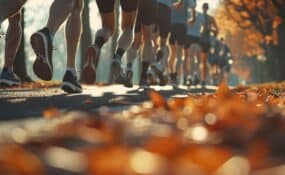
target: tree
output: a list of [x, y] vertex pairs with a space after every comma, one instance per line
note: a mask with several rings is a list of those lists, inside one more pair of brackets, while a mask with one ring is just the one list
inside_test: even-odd
[[265, 55], [267, 59], [267, 71], [271, 74], [275, 73], [271, 79], [280, 81], [285, 79], [284, 60], [285, 50], [284, 45], [285, 39], [284, 34], [285, 20], [284, 16], [285, 5], [285, 1], [281, 0], [224, 0], [220, 8], [217, 13], [217, 20], [219, 25], [223, 26], [222, 30], [232, 47], [234, 54], [241, 58], [243, 55], [250, 56]]

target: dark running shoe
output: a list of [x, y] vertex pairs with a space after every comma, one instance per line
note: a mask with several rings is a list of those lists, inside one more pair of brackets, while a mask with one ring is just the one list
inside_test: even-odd
[[82, 78], [83, 82], [87, 83], [88, 84], [93, 84], [96, 80], [96, 68], [98, 63], [99, 57], [99, 52], [96, 48], [95, 46], [90, 46], [87, 51], [86, 53], [86, 57], [84, 66], [83, 67]]
[[2, 85], [11, 87], [12, 86], [19, 86], [21, 83], [20, 79], [18, 77], [15, 73], [11, 71], [3, 70], [0, 76], [0, 84]]
[[142, 77], [139, 83], [139, 86], [142, 88], [146, 89], [150, 88], [150, 84], [148, 80], [149, 79], [145, 77], [145, 78]]
[[66, 71], [66, 72], [64, 76], [62, 84], [61, 89], [67, 93], [80, 93], [82, 92], [82, 88], [77, 79], [77, 76], [75, 75], [70, 71]]
[[125, 76], [125, 84], [124, 85], [129, 88], [132, 88], [133, 86], [132, 80], [133, 74], [132, 70], [127, 70]]
[[177, 78], [177, 73], [171, 73], [170, 76], [170, 84], [174, 87], [176, 87], [178, 85]]
[[195, 85], [195, 86], [199, 84], [200, 82], [199, 76], [198, 76], [196, 72], [193, 77], [193, 85]]
[[51, 80], [53, 75], [53, 71], [52, 54], [52, 40], [48, 28], [44, 28], [31, 35], [30, 42], [32, 47], [36, 55], [36, 59], [33, 65], [33, 70], [36, 75], [40, 78], [47, 81]]
[[201, 86], [202, 88], [206, 88], [206, 81], [204, 80], [201, 81]]
[[111, 75], [112, 83], [121, 84], [125, 84], [124, 77], [122, 73], [121, 64], [121, 63], [120, 59], [116, 58], [115, 57], [112, 61], [111, 66]]

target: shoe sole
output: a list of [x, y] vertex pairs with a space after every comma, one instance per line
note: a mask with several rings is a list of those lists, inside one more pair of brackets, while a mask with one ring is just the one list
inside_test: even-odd
[[5, 86], [11, 87], [16, 86], [18, 86], [22, 83], [17, 83], [9, 80], [1, 79], [0, 81], [0, 85]]
[[86, 63], [83, 68], [82, 76], [83, 82], [87, 83], [88, 84], [93, 84], [96, 80], [96, 69], [93, 62], [94, 60], [98, 59], [96, 53], [96, 51], [94, 47], [90, 47], [87, 49], [86, 56]]
[[81, 89], [76, 86], [75, 86], [72, 84], [68, 82], [63, 82], [61, 86], [61, 89], [65, 92], [70, 94], [81, 93], [82, 93], [82, 89]]
[[[43, 80], [50, 81], [52, 78], [53, 73], [52, 66], [49, 60], [48, 55], [45, 55], [46, 54], [48, 54], [47, 42], [45, 38], [42, 33], [38, 32], [31, 36], [31, 45], [36, 55], [36, 59], [33, 65], [33, 70], [36, 75]], [[42, 59], [40, 55], [44, 55], [47, 57], [46, 63], [43, 59]], [[43, 52], [44, 50], [44, 53]]]

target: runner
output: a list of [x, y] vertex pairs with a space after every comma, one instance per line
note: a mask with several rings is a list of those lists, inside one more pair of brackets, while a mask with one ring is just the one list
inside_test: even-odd
[[154, 40], [156, 55], [154, 62], [151, 64], [149, 74], [149, 79], [153, 79], [155, 84], [164, 85], [166, 85], [167, 81], [166, 72], [167, 65], [167, 61], [169, 54], [169, 49], [167, 45], [167, 39], [170, 32], [171, 24], [171, 14], [172, 0], [158, 0], [156, 15], [155, 37]]
[[134, 60], [138, 55], [139, 50], [142, 45], [141, 57], [142, 61], [141, 65], [142, 65], [140, 80], [139, 84], [143, 87], [148, 87], [149, 83], [147, 77], [147, 72], [149, 68], [150, 62], [151, 64], [154, 59], [155, 55], [153, 42], [155, 23], [156, 12], [157, 4], [156, 0], [141, 0], [139, 3], [138, 13], [135, 28], [135, 37], [134, 41], [130, 47], [127, 52], [127, 67], [125, 71], [125, 76], [126, 81], [125, 86], [130, 87], [132, 87], [132, 74], [133, 76], [132, 68], [132, 64]]
[[[185, 0], [182, 7], [181, 8], [177, 8], [177, 6], [172, 7], [171, 21], [171, 25], [170, 46], [171, 50], [169, 60], [169, 65], [171, 84], [176, 86], [177, 84], [177, 72], [181, 64], [182, 60], [182, 45], [183, 47], [185, 43], [186, 29], [186, 24], [188, 20], [188, 15], [189, 7], [192, 13], [190, 21], [193, 22], [195, 21], [195, 16], [196, 0]], [[176, 60], [176, 65], [175, 63]]]
[[204, 19], [202, 25], [201, 33], [201, 37], [200, 42], [202, 50], [201, 57], [201, 79], [202, 79], [201, 83], [202, 87], [205, 87], [206, 83], [207, 68], [207, 64], [208, 54], [210, 47], [210, 37], [212, 33], [216, 36], [218, 35], [219, 30], [215, 20], [212, 16], [208, 15], [209, 5], [208, 3], [204, 3], [202, 7], [203, 11], [203, 17]]
[[227, 83], [229, 76], [229, 72], [230, 74], [231, 67], [233, 63], [232, 54], [230, 49], [226, 43], [225, 42], [223, 38], [221, 38], [221, 48], [220, 55], [221, 59], [219, 61], [220, 77], [220, 82], [222, 81], [226, 81]]
[[[5, 86], [16, 86], [21, 84], [21, 82], [17, 75], [14, 73], [13, 68], [14, 61], [19, 47], [22, 35], [21, 16], [21, 9], [24, 4], [27, 0], [1, 0], [0, 3], [0, 28], [1, 30], [1, 25], [4, 20], [8, 18], [9, 25], [6, 34], [5, 38], [6, 42], [5, 47], [5, 59], [4, 66], [1, 73], [0, 78], [0, 84], [4, 85]], [[0, 31], [0, 37], [5, 34]]]
[[83, 7], [83, 0], [54, 0], [49, 13], [49, 18], [46, 26], [32, 35], [30, 41], [33, 49], [36, 55], [36, 59], [33, 66], [33, 69], [36, 75], [40, 78], [47, 81], [52, 79], [53, 73], [52, 51], [53, 47], [53, 39], [60, 26], [62, 25], [64, 21], [67, 21], [65, 28], [66, 35], [67, 53], [67, 66], [65, 74], [63, 78], [62, 87], [63, 90], [68, 93], [82, 93], [82, 88], [78, 82], [77, 78], [77, 74], [75, 66], [75, 60], [76, 52], [80, 38], [81, 34], [81, 15]]
[[[115, 0], [96, 0], [101, 15], [102, 23], [102, 28], [96, 32], [95, 41], [94, 45], [90, 46], [88, 49], [84, 67], [83, 68], [83, 81], [89, 84], [95, 83], [96, 77], [96, 71], [99, 59], [100, 52], [102, 47], [108, 40], [112, 35], [114, 31], [115, 26], [114, 8]], [[117, 43], [117, 48], [112, 60], [111, 68], [111, 72], [112, 78], [115, 82], [120, 83], [121, 78], [121, 59], [133, 40], [133, 30], [137, 12], [138, 2], [140, 0], [120, 0], [120, 4], [122, 8], [122, 20], [121, 25], [122, 29], [122, 33]]]
[[215, 37], [214, 36], [210, 36], [210, 47], [208, 55], [209, 70], [208, 72], [210, 76], [210, 80], [212, 85], [218, 85], [219, 83], [219, 76], [220, 74], [219, 63], [222, 61], [224, 52], [222, 46], [223, 48], [223, 46], [220, 40], [219, 40]]
[[191, 85], [196, 85], [200, 82], [199, 81], [198, 73], [196, 69], [199, 67], [199, 63], [201, 51], [200, 42], [200, 30], [202, 26], [203, 17], [201, 13], [197, 11], [195, 21], [196, 22], [192, 23], [189, 20], [187, 27], [186, 38], [184, 47], [184, 51], [185, 55], [183, 64], [184, 76], [184, 85], [190, 86]]

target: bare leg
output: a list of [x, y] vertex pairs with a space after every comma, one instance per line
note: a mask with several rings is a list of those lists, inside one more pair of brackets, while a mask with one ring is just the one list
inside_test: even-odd
[[142, 41], [141, 37], [141, 33], [136, 33], [135, 36], [134, 41], [133, 43], [127, 51], [127, 61], [128, 67], [131, 67], [134, 60], [138, 55], [138, 51], [141, 45]]
[[122, 26], [122, 30], [123, 30], [121, 35], [118, 41], [118, 45], [117, 48], [118, 48], [117, 52], [118, 52], [120, 48], [122, 51], [126, 51], [132, 42], [133, 40], [134, 35], [133, 34], [133, 29], [136, 17], [137, 12], [135, 11], [133, 12], [128, 12], [130, 13], [124, 12], [123, 13]]
[[174, 65], [177, 53], [177, 50], [176, 45], [171, 45], [170, 48], [171, 48], [171, 52], [169, 60], [169, 69], [170, 73], [175, 73], [175, 63]]
[[177, 73], [178, 81], [179, 83], [179, 80], [182, 75], [183, 72], [182, 69], [181, 65], [182, 67], [183, 57], [183, 53], [182, 46], [180, 45], [178, 45], [177, 52], [177, 57], [174, 67], [174, 72]]
[[207, 57], [208, 57], [207, 53], [203, 52], [201, 54], [201, 78], [204, 82], [206, 80], [207, 70]]
[[13, 16], [15, 13], [19, 13], [18, 12], [23, 5], [26, 1], [27, 0], [1, 0], [0, 3], [0, 26], [1, 24], [5, 19], [11, 17], [9, 16]]
[[153, 37], [154, 25], [151, 25], [147, 26], [143, 26], [143, 40], [142, 57], [143, 61], [150, 63], [154, 60], [155, 53], [154, 52], [154, 47], [152, 41], [153, 41]]
[[75, 7], [76, 4], [78, 3], [77, 0], [55, 0], [50, 8], [50, 12], [49, 13], [50, 15], [46, 26], [49, 30], [53, 37], [59, 28], [63, 23], [70, 15], [73, 11]]
[[75, 68], [75, 61], [76, 53], [81, 34], [82, 24], [81, 15], [83, 7], [83, 1], [79, 0], [77, 0], [75, 5], [67, 22], [65, 30], [66, 30], [67, 51], [67, 67], [70, 68]]
[[183, 63], [184, 77], [188, 76], [189, 74], [190, 76], [191, 67], [190, 69], [191, 65], [191, 61], [190, 52], [190, 48], [188, 48], [184, 50], [185, 55]]
[[105, 43], [112, 35], [114, 31], [114, 12], [109, 13], [101, 14], [102, 24], [102, 28], [97, 31], [96, 30], [95, 41], [95, 46], [97, 50], [100, 50], [101, 48]]
[[22, 27], [20, 22], [21, 16], [21, 12], [18, 12], [17, 14], [7, 20], [9, 20], [9, 25], [6, 36], [5, 55], [5, 63], [4, 67], [9, 69], [12, 70], [14, 61], [19, 47], [22, 34]]

